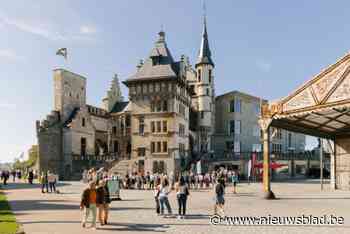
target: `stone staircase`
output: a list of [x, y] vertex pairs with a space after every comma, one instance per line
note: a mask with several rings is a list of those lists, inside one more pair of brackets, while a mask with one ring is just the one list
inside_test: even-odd
[[109, 170], [109, 172], [116, 173], [117, 173], [122, 176], [125, 176], [129, 171], [129, 166], [131, 162], [131, 160], [118, 160], [118, 161], [114, 163], [114, 164]]

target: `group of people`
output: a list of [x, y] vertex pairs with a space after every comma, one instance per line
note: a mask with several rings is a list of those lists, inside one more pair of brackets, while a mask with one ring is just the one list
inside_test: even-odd
[[[58, 175], [55, 174], [55, 173], [48, 171], [44, 172], [42, 172], [40, 176], [39, 181], [41, 185], [41, 192], [44, 193], [55, 193], [59, 191], [57, 190], [56, 189], [56, 185], [58, 181]], [[45, 190], [46, 188], [46, 192]]]
[[[172, 211], [168, 197], [168, 196], [172, 190], [171, 184], [169, 182], [168, 177], [166, 175], [157, 178], [155, 187], [154, 194], [156, 205], [156, 213], [164, 217], [172, 217]], [[175, 188], [176, 197], [178, 204], [178, 219], [184, 219], [186, 214], [186, 210], [187, 198], [190, 195], [188, 185], [186, 184], [183, 176], [180, 176], [178, 181], [175, 184]], [[163, 212], [166, 207], [168, 213], [166, 216]]]
[[[211, 173], [201, 174], [188, 173], [180, 176], [176, 176], [156, 173], [152, 174], [148, 172], [144, 175], [135, 173], [126, 176], [121, 180], [122, 187], [126, 189], [145, 189], [154, 191], [155, 210], [158, 215], [166, 218], [174, 216], [169, 197], [169, 193], [175, 193], [178, 207], [177, 219], [186, 219], [186, 214], [188, 197], [190, 194], [190, 189], [194, 189], [209, 188], [213, 189], [214, 194], [214, 213], [224, 216], [225, 190], [227, 184], [233, 184], [233, 193], [236, 193], [236, 186], [239, 180], [239, 175], [237, 171], [231, 170], [221, 169]], [[82, 228], [86, 227], [87, 220], [91, 215], [92, 221], [91, 228], [96, 229], [97, 217], [101, 226], [108, 224], [108, 220], [109, 206], [111, 202], [111, 188], [109, 188], [109, 183], [113, 177], [101, 168], [100, 170], [92, 169], [83, 171], [83, 181], [88, 184], [87, 188], [83, 191], [80, 204], [80, 207], [83, 212], [82, 223]]]
[[[23, 173], [21, 170], [17, 169], [17, 170], [14, 169], [10, 171], [8, 170], [4, 170], [0, 171], [0, 176], [2, 181], [4, 185], [7, 185], [7, 183], [10, 178], [11, 175], [12, 177], [12, 181], [16, 183], [16, 179], [20, 181], [23, 179]], [[28, 179], [28, 183], [33, 184], [33, 182], [35, 175], [33, 170], [29, 169], [24, 174], [24, 179]]]
[[108, 182], [108, 177], [105, 175], [99, 175], [99, 173], [92, 173], [88, 180], [88, 187], [83, 191], [80, 204], [80, 209], [83, 210], [82, 226], [84, 229], [91, 212], [92, 220], [92, 228], [96, 230], [96, 221], [97, 209], [98, 211], [98, 219], [101, 226], [109, 224], [108, 223], [109, 205], [111, 201], [108, 185], [107, 180]]

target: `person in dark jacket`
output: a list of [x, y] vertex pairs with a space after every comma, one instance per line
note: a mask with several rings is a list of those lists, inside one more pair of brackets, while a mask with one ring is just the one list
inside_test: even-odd
[[225, 216], [224, 213], [224, 205], [225, 201], [224, 197], [225, 191], [224, 179], [220, 177], [217, 179], [217, 183], [215, 187], [215, 199], [214, 214], [218, 215], [218, 208], [221, 212], [221, 216]]
[[111, 203], [110, 196], [107, 184], [105, 180], [100, 180], [99, 185], [97, 189], [97, 204], [99, 212], [98, 213], [99, 223], [100, 221], [101, 226], [107, 224], [108, 219], [109, 207], [110, 201]]
[[28, 180], [29, 184], [33, 184], [34, 175], [32, 170], [30, 170], [28, 174]]
[[97, 204], [98, 197], [96, 189], [96, 185], [95, 182], [90, 182], [89, 187], [87, 188], [83, 191], [80, 206], [80, 210], [84, 210], [82, 222], [82, 227], [84, 228], [86, 227], [86, 223], [89, 216], [90, 212], [92, 213], [92, 228], [96, 230], [96, 216], [97, 208], [96, 204]]

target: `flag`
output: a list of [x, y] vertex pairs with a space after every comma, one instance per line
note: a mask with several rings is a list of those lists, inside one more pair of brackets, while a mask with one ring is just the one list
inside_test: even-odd
[[64, 57], [66, 60], [67, 58], [67, 48], [62, 48], [58, 49], [58, 51], [56, 53], [56, 55], [60, 55]]

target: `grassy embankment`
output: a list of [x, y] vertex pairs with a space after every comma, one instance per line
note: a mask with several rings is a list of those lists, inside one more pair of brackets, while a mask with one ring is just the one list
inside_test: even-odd
[[1, 190], [1, 186], [0, 189], [0, 234], [15, 234], [17, 230], [18, 226], [16, 222], [15, 216], [11, 210], [9, 203], [8, 203], [5, 195]]

